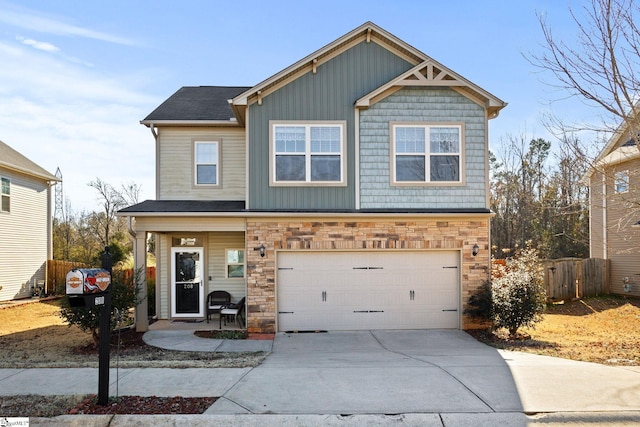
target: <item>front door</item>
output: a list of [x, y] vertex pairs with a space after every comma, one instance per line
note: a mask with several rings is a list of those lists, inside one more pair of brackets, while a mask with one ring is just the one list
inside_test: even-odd
[[172, 278], [171, 282], [172, 308], [172, 317], [194, 318], [204, 316], [204, 307], [203, 300], [204, 290], [203, 277], [204, 273], [203, 268], [203, 248], [172, 248]]

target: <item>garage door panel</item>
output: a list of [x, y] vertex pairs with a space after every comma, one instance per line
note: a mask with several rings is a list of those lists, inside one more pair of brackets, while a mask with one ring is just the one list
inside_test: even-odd
[[429, 252], [380, 252], [282, 252], [278, 254], [277, 298], [279, 330], [337, 330], [382, 329], [455, 328], [459, 326], [459, 312], [446, 310], [457, 310], [459, 303], [459, 251]]

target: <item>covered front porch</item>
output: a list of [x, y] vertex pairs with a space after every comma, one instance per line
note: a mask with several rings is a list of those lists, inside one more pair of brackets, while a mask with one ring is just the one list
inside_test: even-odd
[[[206, 216], [159, 216], [153, 213], [129, 216], [130, 232], [134, 237], [134, 255], [135, 269], [146, 268], [147, 241], [150, 235], [155, 235], [156, 272], [155, 295], [156, 319], [150, 324], [147, 316], [138, 314], [147, 313], [146, 284], [142, 285], [139, 295], [142, 301], [136, 308], [136, 330], [140, 332], [151, 330], [235, 330], [246, 329], [247, 312], [244, 303], [247, 293], [245, 257], [246, 253], [245, 220], [241, 218]], [[225, 325], [216, 311], [211, 312], [209, 295], [215, 291], [223, 291], [227, 296], [226, 303], [242, 304], [239, 323], [234, 321], [236, 317], [230, 316]]]
[[240, 326], [239, 324], [231, 319], [221, 322], [218, 314], [212, 316], [210, 322], [203, 320], [186, 321], [178, 320], [159, 319], [149, 324], [148, 330], [162, 330], [185, 331], [240, 331], [246, 329], [245, 325], [244, 316]]

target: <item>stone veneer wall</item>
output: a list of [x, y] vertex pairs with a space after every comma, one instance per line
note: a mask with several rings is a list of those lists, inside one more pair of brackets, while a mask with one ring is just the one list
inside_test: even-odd
[[[329, 221], [325, 219], [249, 219], [246, 224], [247, 248], [247, 323], [249, 333], [276, 333], [276, 250], [412, 250], [435, 249], [462, 249], [461, 279], [462, 283], [461, 295], [464, 309], [470, 296], [488, 276], [490, 263], [489, 244], [489, 219], [421, 220], [407, 220], [365, 219]], [[479, 254], [474, 258], [471, 253], [476, 242], [480, 248]], [[262, 243], [266, 249], [266, 257], [260, 257], [258, 249]], [[463, 329], [473, 324], [464, 316], [462, 322]]]

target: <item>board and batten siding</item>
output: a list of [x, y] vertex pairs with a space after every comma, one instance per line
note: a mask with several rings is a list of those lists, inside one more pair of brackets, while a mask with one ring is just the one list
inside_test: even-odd
[[[448, 209], [471, 208], [487, 208], [486, 204], [488, 187], [486, 169], [487, 144], [485, 140], [486, 114], [484, 108], [449, 88], [434, 88], [408, 87], [400, 90], [360, 112], [360, 208], [443, 208]], [[390, 122], [410, 122], [434, 124], [441, 122], [458, 122], [464, 124], [461, 142], [464, 146], [464, 156], [460, 167], [464, 169], [464, 181], [462, 186], [439, 186], [431, 184], [424, 186], [391, 186]]]
[[[607, 253], [610, 260], [611, 281], [610, 289], [612, 293], [640, 296], [640, 228], [631, 226], [640, 220], [640, 215], [637, 208], [637, 201], [640, 194], [640, 177], [636, 171], [640, 171], [640, 159], [635, 159], [614, 166], [608, 169], [607, 178], [606, 216], [607, 230]], [[614, 179], [616, 171], [629, 170], [629, 192], [616, 194]], [[628, 277], [632, 284], [630, 293], [624, 291], [624, 277]]]
[[[248, 134], [250, 139], [249, 158], [250, 177], [249, 188], [249, 208], [255, 209], [355, 209], [355, 144], [354, 105], [355, 101], [411, 68], [412, 64], [374, 42], [368, 43], [363, 41], [317, 67], [317, 73], [308, 72], [274, 92], [262, 97], [262, 105], [254, 104], [249, 106]], [[346, 121], [347, 125], [347, 160], [346, 186], [336, 187], [270, 187], [269, 144], [270, 120], [329, 121]]]
[[46, 276], [46, 266], [48, 255], [48, 221], [49, 186], [45, 181], [31, 177], [27, 175], [13, 172], [0, 168], [0, 177], [11, 179], [10, 196], [10, 212], [0, 212], [0, 287], [0, 300], [7, 300], [27, 297], [31, 295], [32, 287], [36, 285], [38, 280], [44, 280]]
[[[157, 199], [162, 200], [245, 200], [246, 184], [245, 133], [244, 129], [223, 127], [219, 128], [208, 128], [197, 127], [191, 128], [160, 128], [157, 146]], [[194, 182], [194, 164], [193, 149], [194, 141], [221, 141], [221, 187], [195, 187]]]

